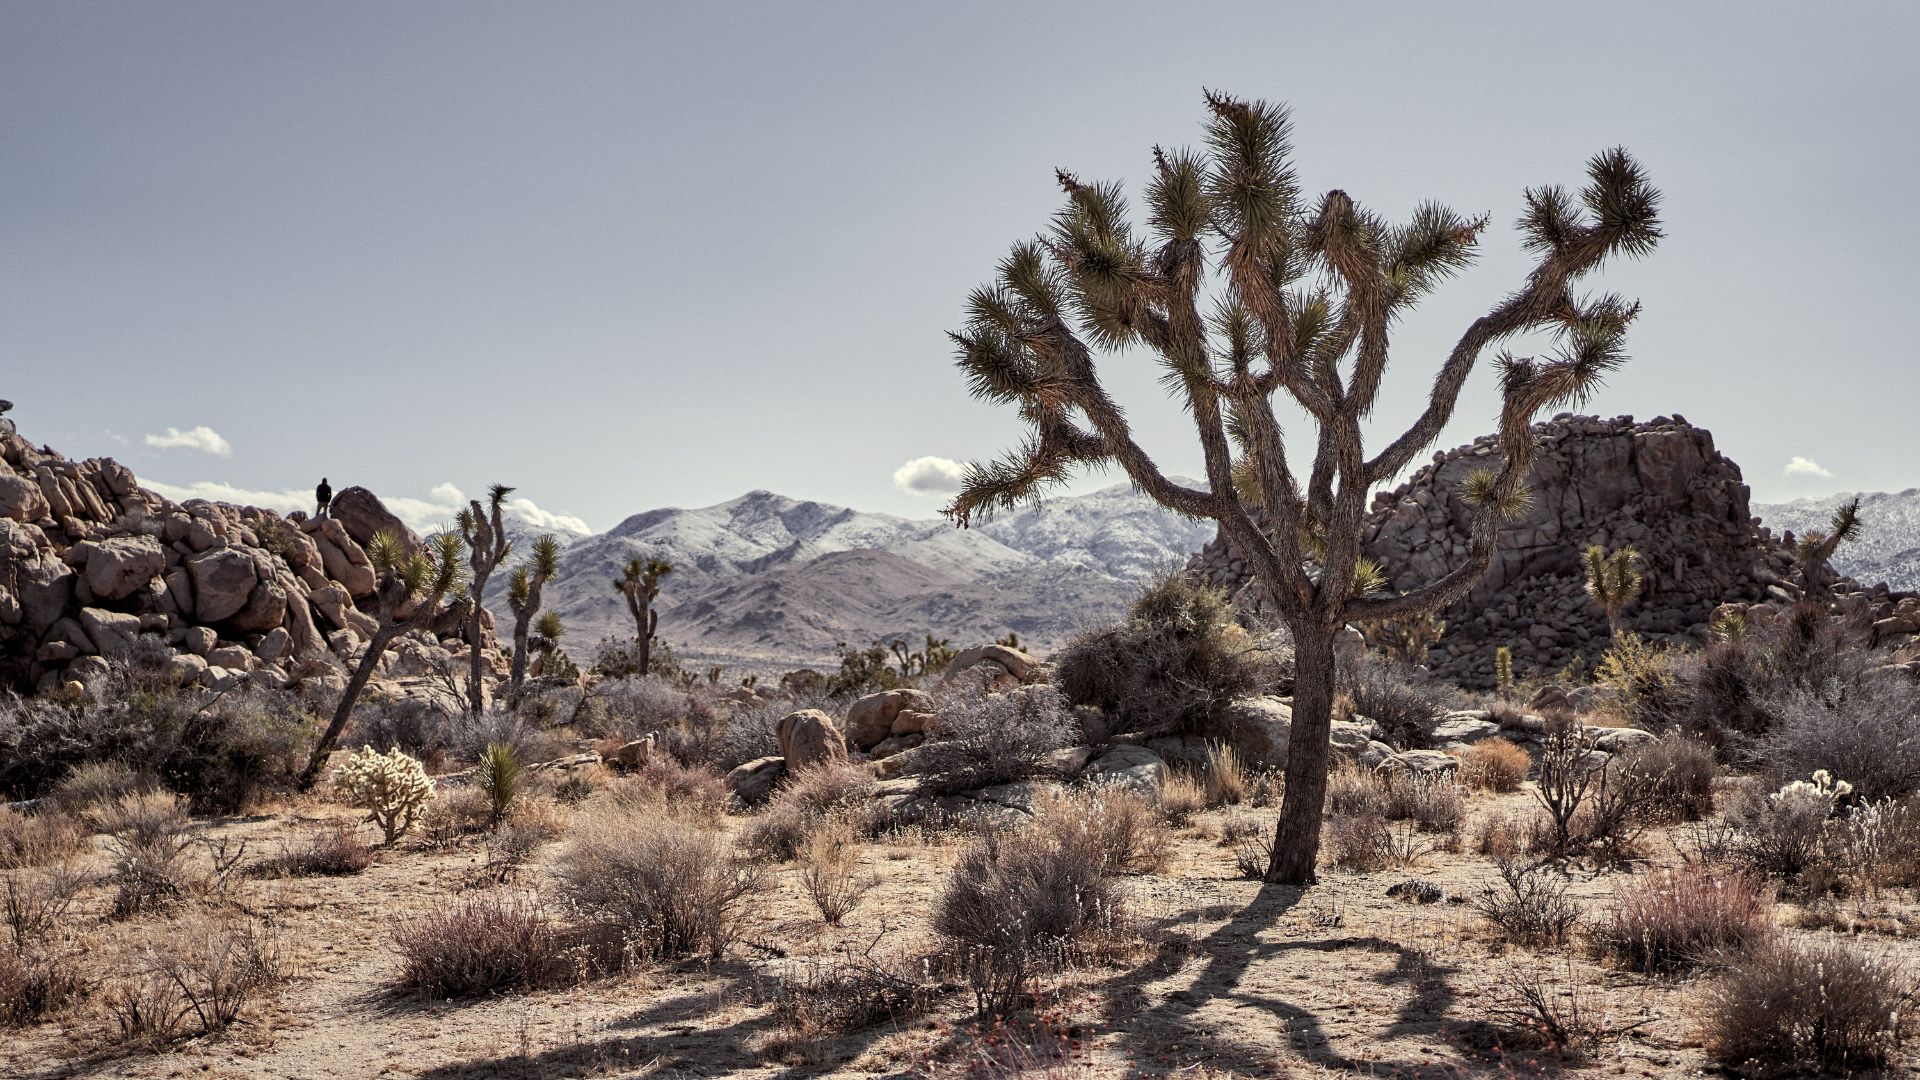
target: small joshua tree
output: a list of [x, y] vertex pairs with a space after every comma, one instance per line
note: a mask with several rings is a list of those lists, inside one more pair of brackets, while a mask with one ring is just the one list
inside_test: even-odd
[[[959, 524], [1030, 501], [1082, 468], [1120, 467], [1139, 490], [1178, 513], [1216, 521], [1291, 632], [1296, 648], [1296, 692], [1284, 800], [1266, 879], [1297, 886], [1314, 882], [1328, 773], [1338, 638], [1349, 624], [1439, 610], [1471, 591], [1490, 567], [1501, 519], [1521, 508], [1536, 444], [1529, 425], [1541, 411], [1584, 400], [1623, 358], [1624, 333], [1639, 307], [1618, 297], [1576, 298], [1574, 284], [1613, 256], [1646, 254], [1659, 241], [1658, 194], [1626, 151], [1615, 148], [1590, 159], [1585, 190], [1529, 189], [1519, 224], [1524, 246], [1537, 260], [1524, 282], [1469, 325], [1444, 361], [1419, 420], [1370, 458], [1362, 434], [1384, 381], [1392, 329], [1423, 296], [1470, 261], [1486, 221], [1425, 203], [1401, 226], [1361, 209], [1343, 190], [1305, 199], [1293, 168], [1286, 108], [1208, 92], [1206, 145], [1200, 150], [1154, 151], [1141, 229], [1132, 222], [1119, 187], [1056, 174], [1067, 201], [1043, 236], [1015, 245], [994, 280], [969, 296], [966, 328], [952, 337], [975, 395], [1016, 408], [1032, 430], [1027, 443], [1003, 460], [972, 465], [947, 513]], [[1465, 486], [1471, 540], [1461, 561], [1432, 580], [1371, 596], [1361, 586], [1363, 524], [1371, 492], [1399, 475], [1441, 436], [1483, 351], [1538, 329], [1556, 333], [1561, 346], [1549, 357], [1500, 357], [1499, 455]], [[1207, 481], [1191, 487], [1167, 478], [1102, 380], [1102, 361], [1129, 350], [1153, 356], [1195, 425]], [[1284, 391], [1312, 427], [1290, 441], [1313, 454], [1309, 471], [1296, 474], [1273, 398]]]
[[1511, 700], [1515, 685], [1512, 649], [1507, 646], [1498, 646], [1495, 651], [1494, 660], [1496, 685], [1498, 692], [1503, 700]]
[[517, 755], [511, 746], [501, 743], [488, 743], [477, 768], [477, 780], [480, 790], [484, 792], [489, 800], [491, 822], [497, 825], [505, 819], [522, 787], [522, 767]]
[[329, 724], [316, 745], [299, 782], [300, 790], [310, 789], [351, 716], [354, 705], [370, 679], [379, 660], [393, 640], [410, 630], [431, 624], [443, 601], [461, 587], [464, 542], [459, 535], [445, 531], [428, 538], [423, 550], [413, 551], [403, 539], [387, 531], [373, 536], [367, 552], [376, 574], [376, 627], [359, 664], [349, 680]]
[[1860, 500], [1856, 497], [1841, 505], [1833, 515], [1828, 531], [1808, 533], [1797, 542], [1794, 553], [1804, 597], [1823, 602], [1831, 593], [1826, 581], [1827, 562], [1840, 545], [1856, 537], [1863, 525], [1859, 516]]
[[336, 786], [351, 804], [368, 812], [369, 820], [382, 828], [386, 843], [390, 845], [411, 828], [435, 793], [435, 786], [420, 762], [396, 747], [384, 754], [364, 746], [334, 773]]
[[1617, 638], [1623, 631], [1622, 614], [1640, 595], [1645, 580], [1636, 565], [1639, 556], [1636, 548], [1626, 547], [1609, 554], [1599, 544], [1587, 547], [1584, 557], [1585, 590], [1590, 599], [1603, 610], [1608, 620], [1611, 634]]
[[651, 606], [659, 591], [659, 580], [673, 570], [670, 564], [657, 558], [641, 558], [637, 556], [627, 562], [622, 577], [614, 581], [614, 589], [625, 597], [630, 613], [635, 620], [639, 669], [642, 677], [650, 672], [652, 645], [656, 635], [659, 615]]
[[478, 500], [470, 501], [469, 508], [460, 512], [458, 522], [462, 538], [468, 548], [472, 599], [467, 615], [467, 638], [469, 649], [469, 671], [468, 702], [470, 712], [477, 715], [484, 709], [483, 662], [481, 650], [484, 588], [493, 571], [503, 562], [511, 548], [502, 520], [503, 501], [515, 489], [500, 483], [489, 487], [487, 507], [483, 508]]
[[557, 612], [548, 611], [541, 614], [534, 624], [534, 635], [529, 642], [529, 648], [540, 655], [540, 663], [534, 675], [550, 674], [549, 666], [554, 655], [559, 652], [558, 644], [565, 631], [561, 618]]
[[[542, 606], [544, 586], [558, 571], [560, 547], [557, 538], [546, 533], [533, 542], [529, 559], [515, 568], [510, 576], [507, 594], [509, 605], [515, 619], [513, 635], [513, 653], [509, 689], [509, 699], [518, 699], [528, 669], [530, 629]], [[553, 626], [558, 627], [557, 616]]]
[[1447, 623], [1429, 612], [1405, 618], [1375, 621], [1368, 624], [1364, 631], [1368, 642], [1396, 659], [1411, 665], [1424, 665], [1430, 648], [1443, 637]]

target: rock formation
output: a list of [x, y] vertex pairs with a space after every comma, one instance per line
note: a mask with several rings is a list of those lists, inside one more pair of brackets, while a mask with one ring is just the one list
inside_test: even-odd
[[[392, 528], [416, 544], [418, 540], [369, 492], [351, 487], [334, 498], [334, 516], [319, 520], [200, 500], [177, 504], [137, 485], [133, 472], [108, 458], [72, 462], [11, 432], [0, 432], [0, 685], [26, 689], [84, 680], [105, 669], [107, 658], [134, 656], [163, 667], [181, 682], [221, 687], [243, 679], [278, 688], [302, 681], [324, 686], [339, 682], [342, 666], [361, 655], [375, 619], [357, 605], [372, 596], [376, 576], [363, 544], [377, 529]], [[431, 637], [416, 634], [395, 645], [377, 674], [389, 692], [443, 697], [451, 688], [441, 670], [459, 678], [466, 652], [456, 621], [442, 618]], [[506, 671], [487, 619], [480, 648], [501, 676]]]
[[[1509, 645], [1521, 675], [1553, 673], [1580, 659], [1590, 666], [1608, 645], [1607, 620], [1585, 595], [1580, 555], [1588, 545], [1639, 550], [1646, 587], [1624, 618], [1629, 628], [1652, 638], [1699, 638], [1721, 603], [1789, 602], [1796, 597], [1790, 541], [1773, 537], [1753, 516], [1739, 466], [1716, 450], [1710, 433], [1675, 415], [1637, 424], [1631, 417], [1604, 419], [1563, 414], [1532, 428], [1540, 446], [1531, 476], [1532, 504], [1526, 513], [1502, 527], [1495, 561], [1481, 584], [1442, 614], [1448, 629], [1427, 660], [1433, 669], [1468, 686], [1492, 686], [1494, 649]], [[1467, 474], [1494, 464], [1495, 440], [1490, 436], [1441, 454], [1392, 491], [1376, 493], [1364, 540], [1367, 554], [1380, 561], [1396, 591], [1432, 580], [1465, 555], [1470, 512], [1458, 493]], [[1192, 564], [1258, 618], [1269, 609], [1243, 563], [1222, 537], [1205, 547]], [[1834, 591], [1892, 615], [1901, 597], [1881, 586], [1872, 591], [1836, 576]]]

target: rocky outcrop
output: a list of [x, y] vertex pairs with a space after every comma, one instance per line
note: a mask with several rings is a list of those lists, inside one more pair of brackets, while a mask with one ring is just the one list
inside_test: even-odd
[[848, 756], [845, 740], [829, 715], [817, 709], [808, 709], [792, 713], [782, 718], [776, 725], [775, 734], [781, 755], [790, 771], [836, 760], [843, 760]]
[[[1467, 686], [1491, 687], [1495, 648], [1510, 646], [1520, 675], [1551, 673], [1579, 660], [1591, 665], [1607, 647], [1608, 629], [1604, 616], [1585, 595], [1581, 554], [1590, 545], [1637, 548], [1646, 586], [1625, 619], [1635, 631], [1653, 638], [1696, 638], [1705, 631], [1716, 607], [1727, 602], [1787, 601], [1796, 596], [1790, 545], [1758, 525], [1738, 465], [1715, 450], [1711, 433], [1677, 416], [1637, 423], [1630, 417], [1607, 419], [1563, 414], [1532, 428], [1538, 448], [1530, 479], [1532, 504], [1524, 514], [1500, 527], [1498, 551], [1486, 577], [1470, 594], [1442, 613], [1448, 632], [1427, 658], [1434, 670]], [[1436, 456], [1396, 489], [1376, 493], [1363, 539], [1367, 554], [1381, 562], [1395, 590], [1410, 589], [1439, 577], [1466, 555], [1472, 510], [1458, 494], [1468, 474], [1497, 464], [1496, 440], [1490, 436]], [[1271, 606], [1230, 546], [1218, 538], [1193, 563], [1255, 616], [1271, 616]], [[1854, 583], [1838, 580], [1837, 593], [1860, 591]]]
[[[137, 485], [134, 473], [109, 458], [72, 462], [11, 432], [0, 433], [0, 686], [29, 689], [81, 680], [103, 669], [106, 659], [135, 656], [185, 683], [217, 686], [244, 679], [279, 688], [303, 680], [340, 681], [343, 666], [357, 661], [376, 623], [357, 603], [373, 592], [375, 573], [357, 532], [396, 527], [417, 542], [370, 492], [352, 488], [335, 498], [336, 517], [319, 521], [200, 499], [177, 504]], [[407, 693], [444, 668], [463, 678], [467, 645], [455, 627], [439, 626], [437, 637], [414, 634], [397, 643], [375, 674], [388, 692]], [[500, 676], [506, 671], [485, 616], [481, 647]]]

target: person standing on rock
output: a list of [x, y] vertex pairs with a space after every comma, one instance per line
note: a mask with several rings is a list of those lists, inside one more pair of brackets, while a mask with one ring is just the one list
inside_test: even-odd
[[315, 491], [317, 508], [315, 518], [324, 518], [328, 516], [332, 494], [332, 490], [327, 479], [323, 477]]

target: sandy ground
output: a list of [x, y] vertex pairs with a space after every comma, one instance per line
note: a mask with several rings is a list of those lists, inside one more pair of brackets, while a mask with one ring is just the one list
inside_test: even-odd
[[[1431, 855], [1419, 866], [1370, 874], [1330, 871], [1307, 893], [1239, 879], [1220, 830], [1230, 816], [1271, 824], [1271, 808], [1203, 812], [1178, 830], [1174, 857], [1161, 873], [1126, 880], [1141, 944], [1043, 982], [1042, 1009], [1065, 1033], [1061, 1055], [1039, 1052], [1054, 1075], [1450, 1077], [1476, 1075], [1690, 1076], [1706, 1073], [1690, 1010], [1690, 982], [1614, 971], [1585, 950], [1536, 956], [1498, 943], [1467, 900], [1493, 875], [1488, 861], [1469, 852]], [[937, 835], [866, 845], [860, 859], [878, 883], [840, 929], [823, 926], [790, 864], [774, 868], [774, 889], [756, 905], [749, 940], [723, 961], [662, 967], [570, 988], [471, 1001], [431, 1002], [392, 991], [394, 920], [479, 888], [509, 888], [539, 896], [554, 844], [504, 886], [488, 880], [478, 842], [436, 850], [406, 839], [357, 877], [242, 881], [231, 901], [275, 924], [293, 957], [293, 977], [224, 1033], [149, 1052], [113, 1044], [97, 1004], [82, 1006], [56, 1022], [0, 1035], [0, 1076], [36, 1080], [70, 1077], [332, 1080], [666, 1076], [961, 1075], [985, 1046], [964, 989], [943, 994], [927, 1014], [818, 1042], [784, 1031], [771, 1003], [783, 973], [844, 948], [912, 955], [931, 946], [927, 912], [963, 836]], [[1571, 974], [1622, 1033], [1575, 1063], [1543, 1055], [1495, 1011], [1510, 970]], [[176, 915], [107, 923], [104, 890], [94, 889], [71, 919], [88, 944], [87, 962], [107, 973], [143, 935], [166, 934]], [[210, 835], [243, 838], [261, 855], [350, 811], [316, 802], [249, 817], [201, 822]], [[1667, 838], [1653, 833], [1648, 864], [1608, 873], [1575, 872], [1571, 892], [1596, 914], [1615, 885], [1676, 856]], [[1441, 887], [1448, 899], [1420, 907], [1389, 898], [1387, 888], [1412, 876]], [[1862, 939], [1920, 968], [1920, 949], [1908, 938], [1880, 932]], [[1526, 805], [1525, 793], [1474, 798], [1475, 815]], [[1903, 895], [1888, 908], [1911, 928], [1915, 898]]]

